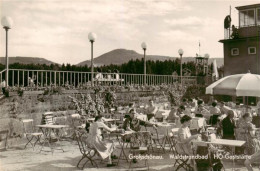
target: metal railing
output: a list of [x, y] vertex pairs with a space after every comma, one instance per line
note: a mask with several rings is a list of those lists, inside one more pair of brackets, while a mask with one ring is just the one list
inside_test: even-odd
[[[9, 69], [9, 86], [16, 86], [20, 87], [32, 86], [44, 87], [52, 85], [57, 86], [63, 86], [70, 85], [76, 87], [80, 85], [91, 85], [91, 72], [66, 71], [42, 70], [37, 70], [15, 69]], [[94, 73], [94, 85], [113, 85], [117, 84], [121, 85], [157, 85], [168, 84], [181, 83], [181, 77], [172, 75], [160, 75], [146, 74], [146, 84], [144, 82], [144, 74], [139, 74], [117, 73]], [[200, 84], [201, 81], [197, 80], [204, 80], [204, 84], [209, 84], [207, 79], [202, 79], [205, 77], [189, 76], [183, 76], [182, 79], [184, 85], [191, 84]], [[1, 83], [5, 75], [6, 69], [0, 72], [0, 79]]]

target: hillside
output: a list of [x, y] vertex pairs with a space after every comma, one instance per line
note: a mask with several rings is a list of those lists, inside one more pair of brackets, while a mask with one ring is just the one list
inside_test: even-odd
[[[132, 50], [120, 49], [116, 49], [102, 55], [98, 57], [94, 58], [94, 65], [97, 66], [108, 65], [112, 64], [119, 65], [125, 63], [126, 63], [132, 59], [134, 60], [138, 59], [142, 59], [143, 55], [136, 52]], [[174, 60], [180, 57], [174, 57], [155, 55], [147, 55], [146, 58], [148, 60], [154, 60], [154, 61], [158, 60], [162, 61], [167, 60]], [[209, 63], [212, 63], [214, 59], [216, 59], [218, 67], [222, 66], [224, 63], [224, 62], [223, 58], [209, 58]], [[184, 57], [182, 62], [195, 61], [195, 57]], [[91, 62], [89, 59], [78, 64], [77, 65], [81, 66], [85, 65], [89, 65], [90, 67]]]
[[[53, 62], [43, 58], [33, 57], [9, 57], [9, 64], [17, 63], [26, 64], [47, 64], [45, 65], [57, 64]], [[5, 64], [5, 57], [0, 57], [0, 62], [1, 64]]]

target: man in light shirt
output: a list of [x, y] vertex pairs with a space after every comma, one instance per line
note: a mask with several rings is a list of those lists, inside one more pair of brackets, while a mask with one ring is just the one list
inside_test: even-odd
[[221, 115], [221, 111], [220, 110], [217, 106], [217, 102], [215, 100], [213, 103], [212, 101], [212, 106], [210, 108], [210, 114], [215, 115]]

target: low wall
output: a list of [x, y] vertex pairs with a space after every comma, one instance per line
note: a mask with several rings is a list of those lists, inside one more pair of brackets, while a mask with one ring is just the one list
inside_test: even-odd
[[[10, 97], [2, 99], [0, 102], [0, 131], [8, 129], [9, 131], [9, 137], [16, 137], [23, 134], [23, 129], [21, 119], [34, 119], [34, 124], [36, 125], [41, 123], [42, 114], [49, 111], [55, 112], [55, 116], [67, 116], [71, 114], [75, 113], [75, 109], [69, 97], [67, 96], [80, 97], [80, 94], [86, 94], [91, 92], [88, 90], [63, 90], [61, 94], [43, 95], [43, 91], [25, 91], [21, 97], [14, 93]], [[129, 91], [124, 92], [116, 93], [117, 97], [117, 103], [120, 105], [128, 105], [132, 101], [139, 103], [146, 103], [150, 99], [156, 100], [162, 102], [166, 102], [167, 98], [162, 92], [158, 91], [138, 91], [133, 92]], [[2, 139], [0, 136], [0, 141]]]

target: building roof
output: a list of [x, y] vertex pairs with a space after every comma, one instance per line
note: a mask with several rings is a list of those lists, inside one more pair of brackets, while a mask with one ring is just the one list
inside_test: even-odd
[[239, 6], [235, 8], [238, 10], [241, 10], [255, 8], [259, 8], [260, 6], [260, 2], [259, 4], [255, 4], [243, 6]]

